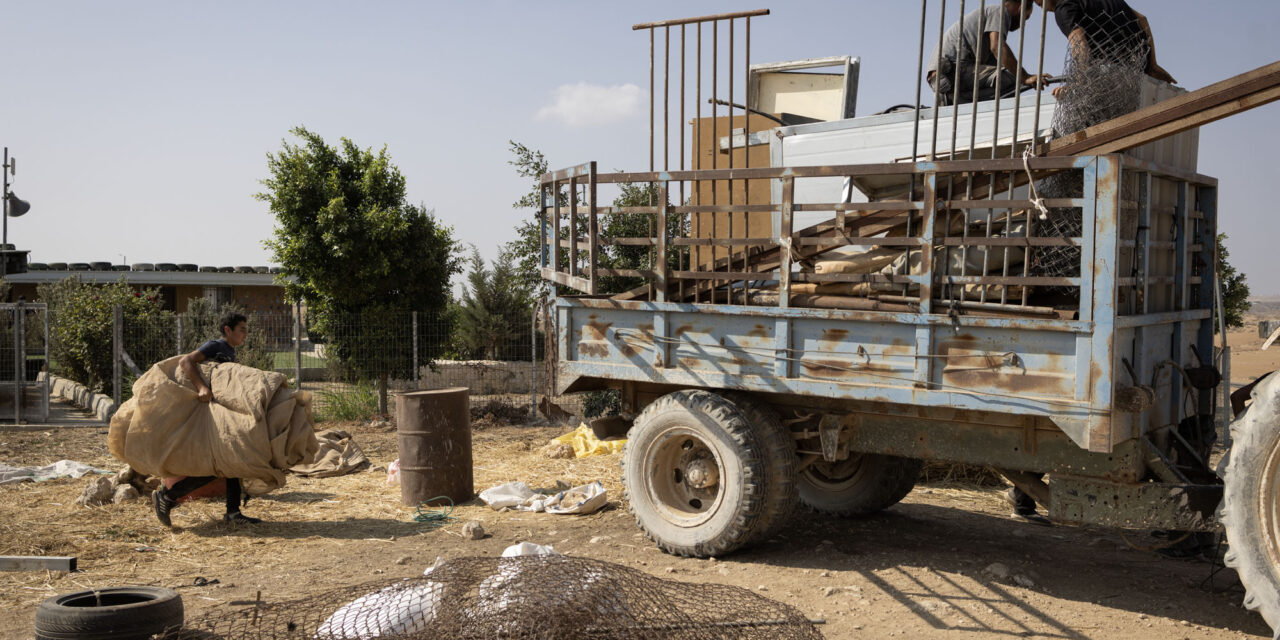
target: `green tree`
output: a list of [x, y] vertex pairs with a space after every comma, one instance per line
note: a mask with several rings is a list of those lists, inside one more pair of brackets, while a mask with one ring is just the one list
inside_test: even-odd
[[530, 323], [531, 313], [531, 295], [516, 276], [512, 253], [504, 250], [488, 268], [476, 248], [472, 247], [471, 266], [467, 276], [467, 284], [456, 310], [458, 343], [468, 357], [502, 360], [526, 359], [527, 353], [515, 351], [515, 347], [522, 344]]
[[[300, 143], [283, 142], [281, 151], [268, 155], [269, 177], [261, 182], [267, 189], [256, 197], [267, 202], [276, 222], [273, 237], [264, 243], [282, 267], [282, 282], [290, 299], [307, 301], [310, 330], [327, 337], [329, 361], [356, 378], [380, 376], [384, 390], [387, 376], [411, 376], [411, 360], [398, 327], [407, 325], [410, 311], [442, 312], [450, 300], [450, 279], [462, 269], [451, 227], [441, 224], [429, 209], [407, 203], [404, 177], [392, 163], [385, 146], [381, 150], [363, 149], [344, 137], [336, 147], [326, 143], [321, 136], [300, 126], [290, 131]], [[437, 353], [439, 335], [422, 333], [423, 353]]]
[[1229, 254], [1225, 244], [1228, 236], [1224, 233], [1217, 236], [1217, 249], [1219, 264], [1219, 276], [1221, 280], [1225, 324], [1229, 327], [1242, 327], [1244, 323], [1244, 314], [1252, 307], [1249, 299], [1250, 293], [1245, 274], [1239, 272], [1227, 261]]
[[[53, 335], [50, 341], [51, 371], [82, 383], [94, 392], [109, 391], [113, 375], [113, 308], [118, 305], [122, 308], [127, 352], [132, 344], [140, 346], [131, 350], [139, 355], [135, 359], [139, 367], [146, 368], [151, 358], [144, 358], [145, 345], [168, 343], [167, 355], [174, 355], [172, 342], [163, 339], [173, 333], [172, 315], [161, 308], [158, 290], [153, 288], [135, 289], [122, 280], [107, 285], [91, 285], [82, 282], [76, 275], [57, 282], [39, 285], [38, 297], [48, 304], [50, 312], [50, 330]], [[121, 397], [126, 399], [132, 394], [126, 384]]]

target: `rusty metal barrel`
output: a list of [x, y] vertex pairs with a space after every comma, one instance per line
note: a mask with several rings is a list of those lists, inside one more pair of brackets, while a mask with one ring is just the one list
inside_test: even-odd
[[[457, 504], [472, 499], [474, 494], [468, 389], [462, 387], [406, 392], [398, 395], [396, 409], [402, 502], [407, 505], [418, 505], [433, 498], [445, 495]], [[431, 503], [442, 504], [443, 499]]]

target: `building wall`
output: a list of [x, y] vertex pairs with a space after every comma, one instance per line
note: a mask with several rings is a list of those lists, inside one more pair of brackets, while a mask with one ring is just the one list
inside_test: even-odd
[[[222, 297], [245, 308], [248, 313], [288, 313], [292, 306], [284, 300], [284, 287], [274, 286], [246, 286], [224, 287], [181, 285], [162, 285], [130, 284], [136, 289], [154, 287], [160, 289], [162, 308], [182, 314], [188, 311], [190, 299], [210, 297], [214, 299]], [[7, 302], [14, 302], [21, 298], [28, 302], [39, 302], [37, 285], [29, 283], [16, 283], [11, 286]]]

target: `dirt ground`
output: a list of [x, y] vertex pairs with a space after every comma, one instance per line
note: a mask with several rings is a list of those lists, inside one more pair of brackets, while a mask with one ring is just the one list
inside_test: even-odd
[[[389, 427], [347, 424], [374, 464], [370, 471], [329, 479], [291, 479], [284, 489], [251, 503], [245, 512], [268, 520], [252, 528], [223, 526], [220, 500], [189, 503], [175, 511], [176, 531], [161, 527], [145, 501], [91, 508], [74, 506], [86, 479], [0, 485], [0, 555], [68, 555], [78, 557], [80, 572], [71, 574], [36, 572], [0, 573], [0, 640], [32, 638], [35, 606], [48, 596], [94, 587], [155, 584], [179, 589], [190, 617], [235, 609], [229, 602], [260, 597], [270, 603], [298, 599], [325, 588], [418, 575], [438, 557], [493, 556], [512, 543], [527, 541], [554, 545], [559, 552], [625, 564], [665, 579], [736, 585], [796, 606], [812, 618], [825, 619], [825, 637], [1149, 639], [1271, 637], [1263, 619], [1239, 606], [1242, 595], [1234, 573], [1201, 560], [1171, 559], [1142, 548], [1159, 543], [1148, 536], [1065, 526], [1041, 527], [1010, 518], [999, 487], [923, 483], [899, 505], [869, 519], [844, 520], [801, 513], [781, 536], [749, 550], [714, 560], [681, 559], [663, 554], [642, 536], [622, 503], [616, 456], [571, 460], [547, 459], [540, 448], [567, 427], [508, 426], [494, 417], [477, 421], [473, 432], [476, 490], [518, 479], [540, 488], [602, 480], [610, 494], [610, 507], [585, 517], [495, 512], [477, 502], [456, 508], [457, 521], [438, 528], [412, 521], [413, 508], [400, 505], [399, 487], [386, 485], [385, 466], [396, 457], [395, 433]], [[104, 428], [0, 432], [0, 462], [39, 466], [67, 458], [115, 470], [121, 465], [107, 453]], [[1239, 383], [1280, 365], [1280, 348], [1261, 353], [1255, 325], [1233, 334], [1235, 379]], [[491, 535], [478, 542], [463, 539], [460, 527], [474, 519]], [[216, 584], [191, 586], [198, 576]]]
[[[539, 449], [564, 427], [490, 427], [474, 432], [476, 489], [520, 478], [540, 487], [602, 479], [610, 493], [611, 507], [587, 517], [495, 512], [481, 505], [463, 505], [455, 511], [458, 521], [436, 529], [412, 521], [413, 509], [399, 504], [399, 489], [386, 486], [384, 466], [396, 456], [394, 431], [349, 424], [376, 467], [371, 471], [330, 479], [291, 479], [284, 489], [250, 504], [246, 512], [269, 520], [250, 529], [223, 526], [220, 501], [188, 503], [175, 511], [176, 532], [160, 527], [145, 502], [89, 508], [72, 505], [86, 480], [63, 480], [0, 486], [0, 555], [77, 555], [81, 572], [73, 574], [34, 572], [0, 574], [0, 639], [31, 638], [35, 608], [44, 597], [86, 588], [138, 584], [178, 587], [190, 616], [232, 609], [231, 600], [252, 600], [259, 591], [269, 603], [297, 599], [324, 588], [418, 575], [437, 558], [495, 554], [521, 540], [553, 545], [561, 552], [624, 564], [670, 580], [725, 583], [758, 591], [827, 621], [821, 628], [826, 637], [1091, 638], [1193, 638], [1270, 637], [1262, 619], [1240, 607], [1234, 574], [1201, 561], [1171, 559], [1135, 548], [1155, 542], [1142, 535], [1127, 541], [1115, 531], [1033, 525], [1010, 519], [997, 487], [976, 488], [937, 484], [919, 486], [902, 504], [869, 519], [845, 520], [801, 514], [783, 535], [757, 548], [714, 560], [681, 559], [663, 554], [644, 539], [621, 504], [616, 456], [571, 460], [548, 460]], [[57, 432], [0, 432], [0, 460], [38, 465], [68, 458], [116, 468], [105, 448], [105, 430], [70, 429]], [[463, 540], [459, 529], [468, 520], [480, 521], [491, 536], [479, 541]], [[986, 571], [995, 562], [1007, 566], [1008, 573]], [[189, 587], [198, 576], [218, 583]]]

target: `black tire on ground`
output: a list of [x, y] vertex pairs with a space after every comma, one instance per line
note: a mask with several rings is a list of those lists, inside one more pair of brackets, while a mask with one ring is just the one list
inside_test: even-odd
[[1253, 404], [1231, 425], [1233, 441], [1224, 475], [1225, 488], [1220, 517], [1226, 533], [1229, 549], [1225, 557], [1226, 565], [1236, 569], [1246, 592], [1244, 604], [1249, 610], [1258, 610], [1280, 639], [1280, 374], [1272, 374], [1252, 391]]
[[783, 425], [778, 415], [769, 405], [746, 393], [730, 392], [723, 395], [737, 406], [764, 441], [765, 449], [763, 460], [769, 485], [775, 488], [768, 493], [768, 500], [751, 544], [763, 543], [773, 537], [787, 524], [799, 501], [797, 486], [797, 458], [795, 441], [787, 427]]
[[180, 596], [173, 590], [158, 587], [133, 586], [84, 591], [60, 595], [45, 600], [37, 607], [35, 622], [35, 640], [142, 640], [170, 629], [176, 629], [183, 624], [183, 606]]
[[856, 517], [867, 516], [883, 510], [901, 501], [914, 487], [923, 466], [920, 460], [881, 455], [854, 453], [845, 461], [828, 462], [820, 460], [799, 471], [797, 484], [801, 502], [814, 511], [842, 516]]
[[780, 502], [777, 492], [786, 492], [786, 487], [770, 482], [767, 440], [739, 406], [716, 393], [700, 390], [688, 390], [670, 393], [651, 404], [638, 416], [625, 444], [622, 465], [624, 492], [638, 525], [663, 551], [676, 555], [702, 557], [719, 556], [755, 542], [758, 533], [773, 525], [768, 510]]

